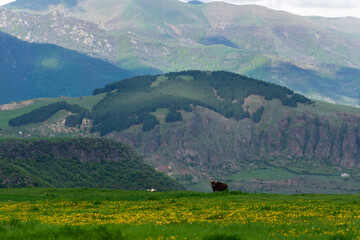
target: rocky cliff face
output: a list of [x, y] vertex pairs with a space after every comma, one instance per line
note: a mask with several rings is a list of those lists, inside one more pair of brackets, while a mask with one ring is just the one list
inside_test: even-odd
[[[292, 174], [319, 175], [326, 176], [335, 175], [339, 172], [359, 168], [360, 150], [360, 115], [340, 114], [329, 116], [322, 115], [311, 111], [299, 112], [289, 108], [281, 114], [266, 110], [260, 123], [255, 123], [248, 119], [237, 121], [226, 118], [210, 110], [200, 107], [195, 107], [192, 113], [182, 112], [184, 121], [158, 126], [148, 134], [140, 131], [136, 131], [136, 127], [122, 132], [109, 134], [108, 137], [125, 142], [142, 154], [146, 161], [158, 169], [171, 175], [191, 175], [197, 179], [223, 178], [239, 171], [261, 168], [275, 168], [284, 169]], [[298, 179], [283, 183], [273, 182], [272, 185], [284, 184], [291, 185], [298, 185], [307, 182]], [[305, 185], [303, 191], [307, 192]], [[252, 189], [259, 189], [258, 186]]]
[[[351, 168], [358, 166], [360, 154], [360, 140], [360, 133], [359, 126], [360, 120], [359, 116], [345, 115], [336, 116], [343, 120], [340, 124], [332, 123], [328, 118], [302, 114], [291, 119], [285, 120], [285, 125], [279, 125], [280, 129], [288, 129], [287, 132], [282, 131], [282, 136], [284, 136], [280, 139], [288, 144], [284, 149], [286, 153], [293, 158], [304, 157], [321, 159], [335, 165]], [[267, 147], [268, 144], [262, 142], [262, 146]], [[274, 149], [269, 148], [270, 151]]]

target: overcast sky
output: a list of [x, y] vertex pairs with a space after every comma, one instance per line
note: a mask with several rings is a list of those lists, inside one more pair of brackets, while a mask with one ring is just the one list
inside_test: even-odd
[[0, 0], [0, 6], [1, 6], [14, 1], [15, 0]]
[[[265, 6], [273, 9], [280, 10], [284, 10], [296, 14], [306, 16], [312, 15], [328, 17], [335, 17], [352, 16], [360, 18], [360, 0], [217, 0], [235, 4], [255, 4]], [[10, 2], [15, 0], [0, 0], [0, 6]], [[204, 2], [211, 2], [215, 0], [201, 0]], [[189, 0], [181, 0], [180, 1], [186, 2]]]
[[[306, 16], [312, 15], [328, 17], [337, 17], [352, 16], [360, 18], [360, 0], [216, 0], [236, 4], [255, 4], [265, 6], [273, 9], [280, 10], [284, 10], [296, 14]], [[206, 2], [212, 2], [215, 0], [200, 0]], [[180, 0], [185, 2], [188, 0]]]

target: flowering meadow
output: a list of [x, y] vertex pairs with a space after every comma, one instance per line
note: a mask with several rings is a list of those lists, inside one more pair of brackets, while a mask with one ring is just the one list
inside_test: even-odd
[[283, 195], [247, 194], [240, 192], [216, 193], [176, 192], [158, 193], [116, 191], [110, 190], [81, 189], [2, 189], [0, 193], [0, 235], [7, 239], [36, 239], [103, 239], [236, 239], [327, 239], [331, 240], [340, 239], [360, 239], [360, 195]]

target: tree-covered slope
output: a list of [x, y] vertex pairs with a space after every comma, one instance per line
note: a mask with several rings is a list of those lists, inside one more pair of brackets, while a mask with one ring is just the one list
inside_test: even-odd
[[143, 160], [134, 153], [126, 146], [108, 139], [72, 139], [34, 139], [30, 140], [16, 139], [0, 139], [0, 183], [2, 187], [21, 187], [28, 186], [51, 187], [85, 187], [102, 188], [144, 190], [148, 188], [155, 188], [158, 190], [179, 190], [184, 188], [170, 178], [156, 171], [144, 163]]
[[12, 101], [16, 101], [25, 100], [31, 98], [47, 97], [70, 96], [81, 96], [90, 94], [94, 88], [102, 86], [107, 83], [132, 76], [135, 74], [98, 59], [92, 58], [82, 54], [53, 45], [29, 43], [19, 40], [7, 34], [0, 32], [0, 55], [2, 56], [0, 60], [0, 73], [1, 77], [0, 82], [0, 103], [6, 103]]

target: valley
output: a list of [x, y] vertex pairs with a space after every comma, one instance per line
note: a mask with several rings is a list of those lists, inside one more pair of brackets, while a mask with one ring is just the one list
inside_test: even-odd
[[[230, 0], [185, 1], [181, 0], [8, 0], [0, 2], [0, 239], [51, 239], [232, 240], [294, 239], [339, 240], [360, 239], [360, 19], [355, 17], [321, 17], [329, 14], [359, 16], [360, 6], [356, 1], [335, 2], [317, 1], [247, 1], [250, 5], [237, 5], [242, 1]], [[320, 16], [309, 16], [314, 12]]]

